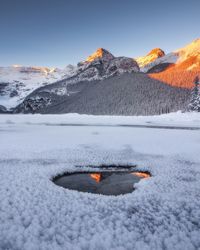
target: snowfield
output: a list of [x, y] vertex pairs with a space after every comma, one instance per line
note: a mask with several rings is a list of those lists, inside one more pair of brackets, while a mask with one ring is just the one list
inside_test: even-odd
[[7, 108], [9, 110], [15, 107], [21, 103], [25, 98], [27, 96], [36, 89], [47, 85], [71, 76], [76, 73], [76, 67], [71, 65], [66, 66], [64, 69], [57, 69], [59, 68], [52, 69], [44, 67], [26, 67], [15, 65], [16, 66], [4, 67], [0, 67], [0, 104]]
[[[126, 249], [151, 250], [164, 249], [187, 250], [200, 249], [200, 130], [200, 114], [194, 113], [173, 113], [167, 115], [143, 117], [128, 117], [90, 116], [73, 114], [63, 115], [0, 115], [0, 245], [0, 249], [30, 250], [89, 249]], [[102, 164], [137, 164], [136, 170], [146, 170], [151, 172], [151, 178], [141, 180], [136, 186], [136, 190], [130, 194], [118, 196], [107, 196], [79, 192], [65, 189], [54, 184], [51, 179], [58, 174], [68, 171], [81, 171], [88, 170], [88, 165], [95, 166]]]
[[164, 126], [174, 127], [200, 128], [200, 117], [199, 113], [194, 112], [186, 113], [180, 111], [172, 113], [160, 115], [148, 116], [108, 116], [104, 115], [104, 116], [99, 115], [97, 116], [91, 115], [69, 114], [63, 114], [53, 115], [45, 114], [47, 115], [36, 114], [16, 115], [10, 114], [4, 115], [0, 115], [0, 124], [18, 124], [41, 125], [60, 125], [62, 126], [73, 125], [98, 126], [150, 126], [148, 127], [157, 126], [161, 126], [166, 127]]

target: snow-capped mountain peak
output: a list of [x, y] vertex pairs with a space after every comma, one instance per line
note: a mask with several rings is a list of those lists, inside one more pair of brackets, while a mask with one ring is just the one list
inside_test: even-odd
[[114, 57], [110, 52], [105, 49], [101, 48], [98, 48], [93, 54], [88, 57], [85, 61], [87, 63], [93, 62], [93, 61], [101, 59], [101, 60], [105, 61], [109, 61], [113, 59], [114, 59]]
[[184, 47], [168, 54], [163, 57], [158, 59], [142, 68], [142, 71], [146, 72], [151, 73], [151, 77], [162, 81], [170, 85], [180, 87], [188, 88], [192, 88], [194, 79], [196, 76], [200, 76], [200, 39], [197, 39], [192, 42]]
[[200, 57], [199, 58], [200, 52], [200, 38], [193, 41], [193, 42], [180, 49], [176, 50], [161, 57], [151, 62], [144, 65], [141, 65], [140, 63], [141, 69], [141, 71], [146, 72], [147, 72], [154, 67], [158, 65], [165, 64], [173, 64], [179, 67], [183, 67], [184, 65], [184, 70], [189, 70], [195, 67], [195, 65], [199, 65], [199, 61]]
[[150, 63], [154, 62], [155, 60], [164, 56], [165, 56], [165, 52], [161, 49], [159, 48], [155, 48], [153, 49], [145, 56], [140, 57], [136, 58], [136, 60], [140, 67], [143, 67]]
[[78, 63], [77, 68], [77, 74], [73, 75], [70, 79], [66, 79], [68, 83], [76, 83], [82, 81], [84, 81], [101, 80], [117, 74], [121, 74], [127, 72], [137, 72], [139, 71], [139, 67], [137, 63], [134, 59], [125, 57], [116, 57], [110, 53], [110, 52], [105, 49], [101, 48], [99, 48], [91, 55], [84, 61]]

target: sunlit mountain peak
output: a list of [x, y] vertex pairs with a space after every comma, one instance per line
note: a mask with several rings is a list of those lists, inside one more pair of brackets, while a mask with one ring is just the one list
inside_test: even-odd
[[94, 53], [87, 58], [85, 62], [91, 62], [97, 59], [99, 59], [112, 60], [114, 57], [110, 52], [105, 49], [101, 48], [98, 48]]
[[159, 48], [155, 48], [151, 50], [146, 56], [138, 57], [136, 60], [140, 67], [143, 67], [148, 64], [151, 63], [157, 59], [161, 57], [165, 56], [165, 52], [161, 49]]

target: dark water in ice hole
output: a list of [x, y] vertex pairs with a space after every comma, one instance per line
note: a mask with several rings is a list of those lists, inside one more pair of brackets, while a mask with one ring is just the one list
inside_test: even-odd
[[81, 172], [71, 173], [65, 174], [61, 176], [55, 177], [53, 181], [56, 185], [72, 190], [76, 190], [82, 192], [87, 192], [96, 194], [111, 195], [118, 195], [123, 194], [130, 193], [134, 191], [134, 184], [138, 182], [142, 179], [150, 177], [150, 174], [146, 172], [121, 171], [106, 171], [104, 172]]

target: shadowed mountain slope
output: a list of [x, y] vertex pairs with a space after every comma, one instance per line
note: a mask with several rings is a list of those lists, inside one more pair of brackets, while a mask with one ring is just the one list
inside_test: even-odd
[[153, 79], [142, 73], [124, 73], [126, 74], [114, 76], [100, 81], [85, 81], [74, 84], [67, 84], [59, 82], [57, 84], [57, 89], [61, 84], [66, 90], [66, 95], [60, 95], [55, 93], [56, 85], [43, 87], [35, 91], [25, 99], [25, 101], [15, 109], [16, 113], [20, 112], [27, 113], [73, 113], [101, 115], [149, 115], [165, 113], [182, 109], [186, 106], [189, 96], [190, 91], [185, 89], [172, 87]]

